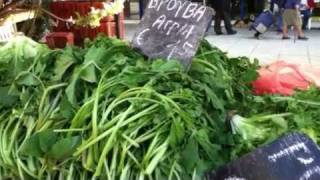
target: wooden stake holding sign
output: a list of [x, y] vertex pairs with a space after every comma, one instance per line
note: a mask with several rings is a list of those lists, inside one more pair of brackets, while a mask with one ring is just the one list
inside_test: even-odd
[[294, 133], [283, 137], [264, 147], [256, 149], [255, 151], [226, 166], [219, 169], [215, 172], [208, 175], [208, 180], [320, 180], [320, 152], [318, 147], [311, 139], [304, 135], [298, 133]]
[[174, 59], [179, 60], [187, 69], [191, 64], [191, 60], [195, 54], [213, 16], [213, 9], [199, 4], [184, 0], [150, 0], [132, 43], [134, 48], [139, 49], [142, 53], [151, 58], [157, 58]]

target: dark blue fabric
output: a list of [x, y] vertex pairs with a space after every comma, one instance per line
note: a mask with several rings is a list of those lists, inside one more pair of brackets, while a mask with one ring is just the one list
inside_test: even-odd
[[276, 23], [277, 31], [280, 31], [278, 32], [282, 31], [282, 25], [283, 27], [282, 18], [283, 9], [282, 11], [283, 7], [284, 8], [286, 1], [287, 0], [271, 0], [271, 4], [270, 9], [273, 13], [274, 12], [274, 8], [275, 4], [280, 8], [278, 12], [277, 11], [275, 15]]
[[243, 20], [244, 20], [245, 16], [246, 16], [246, 12], [245, 8], [246, 4], [245, 0], [240, 0], [240, 19]]
[[271, 7], [270, 8], [272, 12], [273, 10], [274, 4], [277, 4], [279, 8], [284, 8], [285, 4], [286, 4], [286, 0], [271, 0]]
[[302, 28], [305, 29], [307, 28], [309, 22], [308, 22], [311, 15], [311, 11], [312, 10], [309, 9], [301, 11], [302, 16], [303, 14], [302, 22], [303, 20]]
[[[266, 12], [262, 12], [255, 20], [252, 26], [255, 30], [257, 28], [259, 24], [263, 24], [266, 28], [269, 28], [273, 23], [273, 13], [272, 15], [271, 11], [264, 11]], [[265, 32], [261, 32], [259, 33], [263, 33]]]
[[281, 11], [277, 13], [276, 16], [276, 21], [277, 31], [282, 31], [283, 22], [282, 21], [282, 12]]
[[230, 12], [231, 10], [231, 0], [213, 0], [213, 8], [217, 11], [225, 11]]
[[299, 0], [286, 0], [286, 2], [284, 8], [287, 9], [296, 9], [299, 4], [300, 6], [301, 1]]
[[256, 8], [258, 15], [262, 13], [264, 9], [265, 4], [265, 0], [255, 0]]

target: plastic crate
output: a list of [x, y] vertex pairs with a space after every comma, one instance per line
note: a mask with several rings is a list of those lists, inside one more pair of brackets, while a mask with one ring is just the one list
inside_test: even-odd
[[17, 31], [16, 30], [16, 25], [14, 24], [6, 24], [2, 26], [0, 26], [0, 42], [8, 42], [10, 39], [14, 37], [14, 35]]
[[74, 37], [73, 33], [67, 32], [52, 32], [54, 33], [49, 33], [46, 37], [46, 42], [49, 47], [53, 49], [56, 48], [63, 48], [67, 45], [73, 45], [74, 43]]

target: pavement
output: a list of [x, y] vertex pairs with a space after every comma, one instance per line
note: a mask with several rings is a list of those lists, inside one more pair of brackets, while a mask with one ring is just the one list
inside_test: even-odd
[[[236, 29], [239, 33], [231, 36], [227, 35], [223, 35], [219, 36], [215, 35], [211, 27], [205, 38], [213, 45], [216, 46], [226, 52], [227, 52], [230, 57], [246, 56], [253, 60], [255, 58], [259, 60], [261, 64], [268, 64], [277, 60], [286, 60], [284, 61], [300, 64], [310, 64], [316, 66], [320, 66], [320, 29], [308, 30], [305, 33], [307, 37], [310, 37], [308, 41], [294, 40], [292, 31], [290, 32], [291, 38], [290, 40], [281, 40], [282, 35], [274, 31], [267, 32], [260, 37], [262, 38], [258, 40], [253, 37], [254, 32], [247, 29]], [[138, 26], [137, 21], [126, 21], [126, 39], [131, 41], [133, 36], [135, 32], [136, 27]], [[319, 22], [318, 24], [315, 24], [316, 27], [320, 26]]]
[[258, 40], [253, 37], [254, 32], [246, 29], [238, 29], [238, 34], [233, 36], [216, 36], [211, 33], [205, 38], [212, 44], [227, 52], [228, 52], [229, 56], [235, 57], [240, 56], [246, 56], [252, 59], [257, 58], [261, 64], [267, 64], [272, 62], [276, 60], [285, 60], [285, 61], [299, 64], [303, 64], [320, 65], [320, 30], [312, 30], [304, 32], [309, 39], [308, 41], [294, 40], [293, 32], [291, 32], [291, 40], [282, 40], [282, 35], [274, 31], [270, 31], [266, 33]]

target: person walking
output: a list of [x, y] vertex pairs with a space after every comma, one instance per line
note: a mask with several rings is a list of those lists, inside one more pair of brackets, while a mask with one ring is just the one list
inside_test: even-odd
[[282, 33], [283, 24], [282, 22], [282, 18], [283, 10], [286, 0], [271, 0], [270, 5], [270, 10], [274, 13], [276, 21], [277, 32]]
[[259, 15], [264, 11], [265, 5], [265, 0], [255, 0], [255, 4], [257, 12], [257, 15]]
[[294, 26], [295, 32], [296, 32], [298, 36], [298, 40], [308, 40], [308, 39], [304, 34], [301, 27], [302, 26], [302, 22], [299, 9], [301, 1], [299, 0], [286, 0], [284, 7], [283, 18], [283, 35], [282, 39], [286, 40], [291, 38], [288, 35], [288, 26]]
[[314, 0], [301, 0], [301, 6], [300, 11], [301, 9], [301, 14], [303, 15], [302, 20], [302, 29], [305, 30], [306, 30], [309, 23], [309, 20], [311, 16], [312, 10], [313, 9], [315, 5]]
[[238, 33], [234, 30], [233, 29], [231, 23], [231, 1], [229, 0], [213, 0], [213, 8], [215, 9], [216, 15], [215, 13], [215, 18], [214, 29], [217, 35], [221, 35], [223, 34], [221, 28], [221, 21], [223, 20], [224, 22], [227, 33], [227, 34], [232, 35]]
[[244, 21], [244, 20], [246, 16], [246, 0], [240, 0], [239, 4], [240, 8], [240, 20], [243, 21]]

